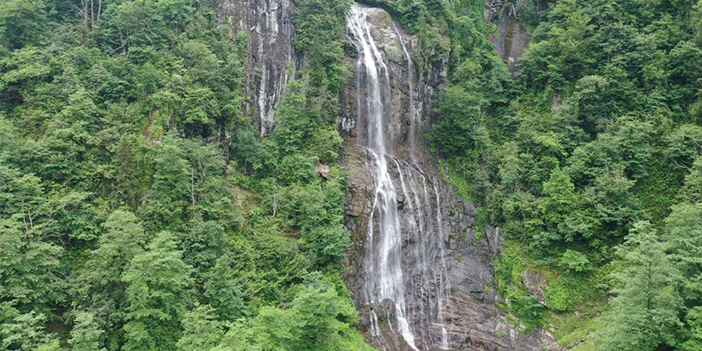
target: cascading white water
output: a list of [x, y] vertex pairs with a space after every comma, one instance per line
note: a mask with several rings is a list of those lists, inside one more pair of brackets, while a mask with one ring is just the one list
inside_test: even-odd
[[[348, 27], [358, 48], [357, 75], [360, 81], [363, 72], [365, 75], [365, 84], [367, 91], [365, 98], [368, 124], [368, 148], [372, 155], [375, 185], [374, 207], [368, 234], [370, 251], [368, 255], [371, 278], [367, 288], [367, 293], [373, 304], [389, 299], [395, 303], [394, 313], [400, 334], [411, 347], [416, 350], [414, 336], [405, 315], [406, 310], [401, 258], [402, 242], [399, 219], [397, 212], [397, 194], [388, 170], [385, 142], [384, 119], [387, 110], [385, 104], [382, 88], [389, 85], [388, 69], [371, 34], [365, 11], [361, 6], [353, 6], [348, 21]], [[374, 217], [376, 213], [380, 233], [377, 248], [374, 244]], [[361, 110], [362, 101], [359, 95], [359, 114]]]
[[[412, 349], [441, 348], [447, 350], [450, 346], [444, 313], [444, 301], [450, 297], [449, 275], [445, 257], [443, 219], [440, 196], [441, 180], [425, 172], [417, 165], [414, 153], [415, 115], [411, 56], [400, 31], [393, 22], [389, 32], [379, 33], [367, 16], [373, 10], [354, 4], [347, 21], [348, 36], [357, 48], [356, 75], [357, 81], [358, 139], [366, 154], [367, 164], [374, 181], [374, 193], [371, 213], [369, 217], [364, 265], [364, 304], [372, 306], [369, 313], [371, 335], [380, 339], [383, 335], [375, 309], [390, 300], [395, 307], [389, 316], [387, 326], [391, 333], [401, 336]], [[373, 34], [386, 38], [393, 32], [397, 37], [409, 67], [409, 100], [410, 126], [408, 134], [409, 162], [394, 157], [390, 142], [394, 139], [389, 130], [385, 130], [384, 126], [391, 123], [393, 107], [389, 70], [384, 47], [377, 44]], [[403, 251], [403, 240], [408, 242], [412, 249]], [[383, 341], [378, 344], [384, 348]], [[433, 186], [433, 195], [429, 190]]]

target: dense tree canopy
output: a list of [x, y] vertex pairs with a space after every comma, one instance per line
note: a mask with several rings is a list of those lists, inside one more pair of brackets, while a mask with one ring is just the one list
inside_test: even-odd
[[[305, 67], [295, 72], [275, 113], [276, 129], [262, 136], [251, 117], [243, 112], [248, 34], [217, 24], [214, 0], [4, 0], [0, 6], [0, 350], [220, 350], [368, 350], [356, 327], [358, 316], [341, 280], [344, 257], [352, 244], [344, 222], [345, 171], [337, 164], [343, 140], [337, 130], [338, 98], [350, 75], [345, 48], [345, 16], [351, 0], [296, 0], [294, 47]], [[499, 292], [510, 302], [502, 306], [526, 328], [548, 327], [569, 346], [586, 341], [603, 350], [702, 350], [702, 21], [701, 0], [507, 0], [533, 39], [514, 72], [510, 72], [488, 39], [497, 30], [485, 21], [483, 0], [367, 0], [390, 11], [416, 39], [415, 66], [418, 71], [447, 62], [446, 80], [434, 109], [437, 120], [427, 138], [463, 196], [477, 204], [478, 230], [489, 224], [501, 227], [506, 239], [504, 256], [496, 260]], [[532, 296], [521, 280], [527, 269], [545, 275], [544, 304]], [[331, 166], [328, 178], [316, 174], [319, 163]]]
[[[310, 57], [310, 67], [291, 83], [277, 114], [278, 130], [266, 136], [256, 134], [254, 122], [242, 110], [247, 34], [216, 26], [215, 1], [165, 0], [112, 1], [12, 0], [0, 5], [0, 309], [0, 350], [229, 350], [243, 347], [234, 340], [253, 336], [251, 349], [367, 350], [366, 345], [352, 325], [357, 322], [356, 312], [338, 278], [350, 235], [343, 225], [344, 173], [335, 165], [327, 179], [319, 177], [314, 168], [320, 163], [334, 163], [342, 141], [336, 129], [335, 97], [348, 76], [343, 49], [345, 15], [350, 2], [301, 1], [294, 21], [300, 32], [294, 44], [301, 54]], [[293, 337], [282, 342], [271, 317]], [[286, 344], [294, 339], [298, 346]]]

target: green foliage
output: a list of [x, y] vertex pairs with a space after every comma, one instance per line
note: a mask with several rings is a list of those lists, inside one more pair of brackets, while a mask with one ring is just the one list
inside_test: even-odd
[[698, 157], [695, 160], [691, 168], [689, 173], [685, 177], [684, 184], [680, 192], [682, 199], [686, 201], [691, 203], [702, 202], [702, 158]]
[[546, 307], [539, 302], [535, 297], [524, 293], [508, 293], [507, 296], [511, 305], [510, 311], [517, 317], [520, 322], [524, 323], [528, 330], [532, 331], [535, 329], [543, 326], [543, 322], [546, 316], [547, 311]]
[[677, 331], [682, 324], [679, 318], [679, 312], [682, 306], [682, 299], [676, 288], [680, 277], [670, 259], [665, 253], [663, 245], [657, 237], [654, 229], [649, 222], [638, 222], [627, 239], [618, 252], [620, 259], [618, 268], [612, 275], [617, 285], [614, 290], [617, 296], [612, 302], [612, 310], [607, 316], [607, 326], [599, 339], [603, 350], [655, 350], [664, 345], [674, 345]]
[[587, 256], [582, 253], [578, 251], [567, 249], [561, 257], [560, 260], [560, 264], [566, 268], [572, 271], [580, 273], [589, 271], [593, 269], [590, 261]]
[[548, 284], [544, 289], [544, 293], [547, 306], [550, 310], [558, 312], [569, 312], [575, 310], [582, 297], [579, 293], [578, 287], [569, 286], [565, 280], [554, 280]]
[[209, 303], [220, 320], [225, 320], [234, 321], [249, 314], [248, 313], [244, 299], [242, 290], [234, 279], [230, 277], [233, 263], [232, 258], [228, 255], [223, 255], [217, 261], [214, 267], [208, 275], [204, 285], [204, 296], [208, 299]]
[[[528, 22], [533, 39], [513, 75], [514, 82], [507, 81], [497, 64], [482, 52], [482, 40], [491, 33], [478, 25], [461, 25], [452, 18], [449, 33], [461, 33], [460, 39], [449, 35], [452, 52], [447, 83], [437, 107], [438, 117], [431, 137], [455, 181], [477, 203], [484, 222], [503, 227], [507, 241], [521, 248], [529, 265], [504, 256], [497, 269], [500, 293], [510, 298], [509, 310], [534, 323], [534, 305], [519, 277], [531, 264], [550, 274], [544, 291], [552, 320], [568, 321], [576, 311], [581, 316], [595, 316], [599, 305], [607, 304], [601, 293], [611, 282], [605, 277], [618, 245], [639, 235], [633, 224], [646, 219], [666, 232], [652, 254], [680, 280], [650, 283], [667, 286], [660, 293], [670, 295], [675, 308], [662, 304], [657, 311], [667, 318], [676, 313], [682, 316], [699, 302], [698, 275], [689, 265], [696, 264], [697, 203], [700, 199], [700, 89], [700, 1], [650, 2], [633, 0], [591, 1], [558, 0], [541, 7], [516, 7], [521, 21]], [[614, 315], [631, 314], [632, 321], [621, 319], [606, 343], [610, 349], [649, 349], [681, 346], [693, 333], [694, 323], [681, 318], [678, 323], [689, 323], [678, 334], [669, 320], [655, 322], [659, 330], [650, 331], [630, 305], [642, 303], [632, 292], [620, 292], [613, 303]], [[431, 12], [453, 2], [447, 1], [440, 6], [417, 6], [418, 11], [442, 18], [452, 17]], [[615, 280], [619, 289], [626, 285], [619, 274]], [[397, 9], [400, 1], [380, 1]], [[570, 342], [570, 346], [585, 339], [583, 334]], [[589, 282], [596, 286], [581, 287], [579, 282]], [[452, 13], [460, 13], [461, 7], [453, 7]], [[568, 329], [563, 321], [557, 328]]]
[[[294, 20], [298, 35], [294, 44], [309, 65], [294, 73], [276, 115], [277, 131], [261, 136], [243, 109], [248, 44], [245, 30], [234, 33], [217, 23], [216, 1], [164, 0], [95, 2], [11, 0], [0, 8], [0, 301], [3, 349], [54, 350], [69, 346], [76, 350], [134, 350], [240, 348], [224, 342], [235, 330], [250, 336], [259, 315], [287, 313], [309, 272], [323, 271], [334, 277], [349, 246], [349, 234], [343, 224], [345, 174], [335, 165], [343, 142], [336, 127], [336, 100], [349, 75], [344, 53], [345, 17], [350, 2], [319, 0], [298, 2]], [[343, 349], [363, 349], [363, 340], [351, 327], [355, 319], [343, 316], [328, 334]], [[340, 316], [351, 312], [348, 296], [331, 295], [329, 312]], [[314, 325], [317, 314], [296, 325], [294, 332], [311, 334]], [[316, 173], [320, 163], [331, 167], [324, 179]]]
[[3, 3], [3, 7], [0, 11], [0, 43], [4, 48], [0, 49], [10, 50], [32, 45], [40, 44], [49, 26], [48, 10], [47, 5], [43, 0], [22, 1], [20, 0], [9, 0]]
[[22, 314], [12, 306], [13, 303], [3, 302], [0, 306], [0, 310], [2, 313], [2, 320], [0, 324], [0, 346], [4, 350], [37, 350], [41, 349], [46, 350], [58, 350], [58, 342], [54, 335], [44, 332], [43, 327], [47, 317], [43, 314], [37, 314], [34, 310], [28, 313]]
[[79, 312], [76, 316], [75, 327], [71, 330], [69, 342], [72, 351], [105, 351], [106, 349], [100, 347], [102, 343], [101, 341], [104, 333], [104, 331], [99, 328], [93, 314], [89, 312]]
[[31, 174], [21, 176], [14, 170], [3, 167], [0, 170], [0, 175], [3, 179], [2, 186], [2, 215], [0, 222], [0, 284], [3, 288], [0, 292], [0, 300], [5, 301], [15, 300], [23, 306], [43, 310], [49, 304], [62, 302], [65, 297], [64, 293], [65, 283], [60, 275], [60, 259], [63, 249], [48, 239], [55, 229], [51, 224], [58, 206], [45, 197], [39, 178]]
[[168, 348], [173, 349], [181, 331], [180, 320], [184, 314], [190, 298], [188, 288], [192, 282], [190, 276], [192, 269], [181, 260], [182, 253], [176, 250], [176, 244], [174, 236], [168, 232], [160, 232], [148, 246], [148, 250], [134, 256], [128, 268], [122, 275], [122, 281], [126, 284], [125, 299], [128, 306], [126, 316], [127, 322], [125, 326], [126, 340], [123, 350], [148, 350]]
[[685, 342], [681, 345], [680, 349], [684, 351], [697, 351], [702, 350], [702, 310], [699, 306], [693, 308], [689, 310], [686, 316], [686, 322], [688, 326], [689, 334], [690, 334]]
[[239, 324], [230, 329], [224, 337], [222, 344], [217, 350], [278, 350], [282, 351], [303, 350], [372, 350], [365, 343], [359, 333], [349, 325], [357, 321], [356, 311], [353, 303], [338, 296], [336, 290], [332, 288], [328, 281], [317, 275], [309, 275], [304, 285], [298, 292], [292, 301], [289, 309], [283, 310], [266, 307], [262, 309], [257, 317], [248, 325]]
[[323, 0], [302, 0], [297, 3], [298, 8], [294, 21], [296, 29], [295, 47], [308, 53], [310, 69], [310, 79], [315, 89], [327, 89], [332, 97], [339, 92], [346, 81], [348, 70], [347, 64], [344, 58], [344, 52], [342, 46], [345, 30], [345, 16], [351, 3], [350, 0], [327, 1]]
[[186, 313], [183, 319], [183, 335], [178, 341], [176, 346], [178, 350], [187, 351], [209, 351], [218, 344], [224, 335], [224, 331], [222, 323], [216, 320], [214, 316], [214, 310], [207, 305], [197, 307], [191, 311]]
[[684, 278], [683, 292], [683, 296], [689, 305], [698, 305], [702, 300], [702, 273], [699, 268], [702, 263], [702, 221], [702, 203], [682, 203], [672, 207], [672, 213], [665, 219], [666, 229], [665, 239], [668, 244], [668, 250], [670, 254], [670, 258]]

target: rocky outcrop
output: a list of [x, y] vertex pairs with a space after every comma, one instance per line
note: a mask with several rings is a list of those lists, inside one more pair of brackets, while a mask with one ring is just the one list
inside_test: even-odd
[[515, 72], [520, 58], [528, 47], [531, 40], [531, 37], [526, 28], [514, 15], [510, 14], [506, 19], [497, 21], [496, 24], [499, 32], [490, 38], [499, 56], [508, 66], [511, 72]]
[[[490, 39], [494, 46], [496, 51], [500, 57], [508, 66], [511, 72], [516, 71], [519, 60], [531, 42], [531, 36], [524, 24], [519, 20], [520, 12], [520, 8], [524, 6], [532, 6], [531, 2], [526, 2], [522, 0], [515, 0], [511, 1], [503, 0], [486, 0], [485, 5], [485, 21], [496, 24], [498, 31], [496, 34], [492, 35]], [[546, 6], [547, 2], [543, 0], [537, 0], [536, 6], [540, 8]]]
[[[491, 227], [485, 228], [483, 233], [477, 233], [473, 205], [462, 200], [454, 188], [433, 174], [424, 171], [413, 164], [392, 158], [390, 172], [397, 189], [408, 189], [399, 196], [398, 213], [402, 224], [403, 268], [408, 320], [413, 327], [416, 347], [422, 350], [440, 349], [445, 328], [451, 350], [511, 351], [516, 350], [539, 350], [553, 348], [553, 338], [545, 332], [522, 333], [495, 304], [501, 299], [496, 295], [493, 260], [499, 253], [500, 232]], [[389, 300], [371, 304], [365, 303], [363, 295], [367, 274], [364, 270], [364, 262], [368, 244], [367, 238], [373, 206], [374, 183], [371, 168], [367, 166], [371, 156], [362, 148], [354, 147], [354, 151], [348, 150], [346, 163], [351, 172], [346, 209], [348, 226], [353, 233], [347, 284], [359, 309], [361, 317], [360, 327], [371, 344], [380, 350], [405, 351], [413, 350], [397, 332], [399, 328], [394, 317], [395, 307]], [[442, 264], [446, 266], [450, 294], [441, 297]], [[445, 260], [441, 259], [440, 245], [446, 247]], [[415, 227], [422, 223], [421, 231]]]
[[542, 305], [546, 305], [545, 300], [545, 295], [542, 287], [546, 285], [547, 281], [545, 277], [540, 273], [532, 270], [526, 270], [522, 275], [522, 282], [532, 296], [534, 296]]
[[228, 25], [234, 38], [242, 34], [247, 37], [248, 47], [246, 78], [246, 92], [247, 100], [244, 104], [244, 112], [258, 122], [261, 133], [263, 136], [274, 127], [274, 112], [281, 97], [283, 89], [291, 77], [291, 69], [297, 66], [297, 58], [292, 42], [295, 32], [292, 20], [293, 12], [293, 3], [289, 0], [221, 0], [218, 5], [218, 20], [221, 25]]

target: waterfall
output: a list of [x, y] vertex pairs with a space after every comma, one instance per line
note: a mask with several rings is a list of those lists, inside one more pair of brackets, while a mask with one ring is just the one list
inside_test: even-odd
[[[369, 314], [371, 336], [384, 340], [379, 342], [381, 349], [385, 340], [379, 325], [376, 308], [386, 309], [389, 333], [400, 336], [412, 350], [434, 348], [449, 349], [450, 342], [446, 328], [445, 303], [450, 296], [449, 272], [446, 260], [444, 224], [441, 206], [442, 180], [420, 169], [414, 154], [415, 123], [414, 93], [412, 59], [401, 32], [392, 21], [392, 27], [379, 34], [369, 19], [369, 8], [353, 5], [347, 21], [348, 38], [357, 48], [356, 70], [358, 143], [365, 155], [366, 166], [373, 178], [373, 201], [368, 220], [363, 268], [363, 304], [371, 306]], [[410, 127], [408, 133], [409, 160], [398, 159], [393, 153], [391, 130], [386, 130], [393, 117], [392, 94], [386, 47], [378, 44], [373, 34], [386, 38], [396, 36], [401, 47], [409, 68], [409, 99]]]
[[[388, 299], [394, 302], [397, 327], [399, 332], [407, 343], [416, 351], [414, 336], [405, 315], [406, 311], [403, 273], [401, 260], [402, 248], [402, 240], [399, 219], [397, 212], [397, 193], [389, 173], [386, 157], [384, 118], [389, 110], [385, 105], [386, 97], [389, 89], [382, 90], [389, 85], [388, 69], [380, 52], [370, 32], [370, 26], [367, 20], [365, 9], [353, 5], [348, 22], [348, 29], [352, 34], [358, 49], [357, 76], [359, 80], [365, 73], [365, 84], [367, 91], [365, 97], [368, 125], [367, 136], [368, 150], [372, 155], [375, 185], [375, 192], [373, 210], [368, 236], [369, 240], [367, 259], [371, 278], [366, 291], [372, 302], [378, 303]], [[376, 213], [380, 234], [376, 248], [373, 232]], [[359, 114], [363, 102], [359, 93]]]

